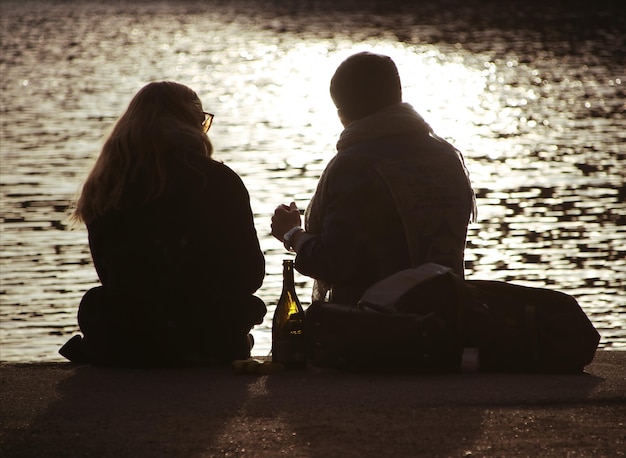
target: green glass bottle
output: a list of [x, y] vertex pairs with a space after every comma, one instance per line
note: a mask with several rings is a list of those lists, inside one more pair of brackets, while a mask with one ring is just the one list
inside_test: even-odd
[[272, 335], [272, 361], [281, 364], [290, 369], [302, 368], [306, 367], [306, 346], [304, 330], [304, 311], [295, 291], [294, 276], [294, 264], [292, 259], [283, 260], [283, 286], [282, 293], [276, 307], [273, 318]]

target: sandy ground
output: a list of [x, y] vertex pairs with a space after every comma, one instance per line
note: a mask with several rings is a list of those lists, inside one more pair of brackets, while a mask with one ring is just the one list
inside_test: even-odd
[[312, 368], [266, 375], [236, 374], [229, 368], [170, 370], [111, 369], [60, 363], [0, 364], [0, 456], [5, 457], [114, 457], [162, 457], [245, 456], [257, 457], [436, 456], [580, 456], [607, 457], [624, 456], [626, 445], [626, 352], [599, 351], [593, 363], [581, 375], [523, 375], [478, 373], [445, 375], [382, 375], [358, 374]]

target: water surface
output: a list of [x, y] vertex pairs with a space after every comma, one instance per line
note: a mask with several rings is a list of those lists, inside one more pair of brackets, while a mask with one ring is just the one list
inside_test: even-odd
[[[289, 255], [269, 234], [269, 219], [276, 205], [293, 200], [305, 208], [327, 161], [333, 156], [340, 125], [328, 94], [328, 82], [336, 66], [348, 55], [365, 49], [392, 55], [401, 72], [405, 96], [439, 133], [463, 151], [478, 196], [479, 220], [469, 228], [466, 272], [468, 278], [493, 279], [559, 290], [574, 295], [602, 334], [601, 347], [626, 349], [626, 195], [624, 22], [615, 12], [590, 6], [564, 10], [557, 3], [465, 2], [444, 1], [415, 6], [381, 7], [395, 2], [290, 2], [202, 1], [156, 2], [0, 2], [2, 112], [0, 152], [1, 203], [0, 236], [0, 359], [6, 361], [51, 361], [63, 359], [55, 352], [77, 330], [76, 311], [82, 293], [98, 283], [90, 258], [85, 229], [68, 227], [68, 209], [108, 130], [143, 84], [155, 80], [174, 80], [191, 86], [216, 116], [210, 135], [218, 157], [240, 174], [251, 194], [256, 226], [267, 261], [267, 275], [259, 294], [270, 306], [265, 323], [254, 330], [257, 355], [269, 352], [271, 316], [281, 288], [281, 261]], [[296, 275], [299, 295], [305, 305], [309, 302], [310, 279]]]

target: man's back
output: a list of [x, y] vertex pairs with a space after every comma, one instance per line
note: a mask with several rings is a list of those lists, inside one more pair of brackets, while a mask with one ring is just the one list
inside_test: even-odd
[[308, 232], [319, 236], [304, 243], [298, 253], [297, 267], [300, 272], [332, 285], [332, 301], [355, 304], [365, 289], [375, 282], [400, 270], [428, 262], [434, 262], [452, 267], [459, 275], [463, 275], [463, 253], [468, 222], [472, 204], [468, 180], [456, 152], [448, 145], [428, 136], [418, 134], [387, 137], [354, 145], [340, 152], [327, 167], [309, 209]]

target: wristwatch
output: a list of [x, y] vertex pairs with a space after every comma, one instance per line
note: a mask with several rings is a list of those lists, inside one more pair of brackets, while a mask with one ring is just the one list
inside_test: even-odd
[[283, 236], [283, 241], [285, 249], [289, 251], [295, 251], [293, 247], [293, 242], [294, 236], [297, 232], [302, 231], [303, 231], [302, 227], [298, 226], [296, 226], [292, 228]]

